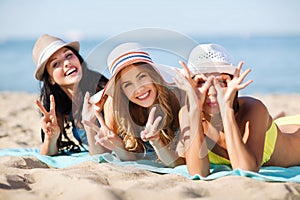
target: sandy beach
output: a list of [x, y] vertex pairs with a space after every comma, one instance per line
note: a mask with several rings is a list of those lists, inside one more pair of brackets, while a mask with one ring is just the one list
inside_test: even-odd
[[[245, 177], [233, 176], [222, 177], [212, 181], [192, 180], [178, 175], [168, 174], [159, 174], [131, 167], [125, 167], [119, 166], [109, 163], [99, 163], [88, 161], [67, 168], [57, 169], [46, 165], [34, 157], [18, 157], [6, 156], [0, 158], [0, 199], [10, 200], [11, 199], [21, 199], [25, 200], [44, 199], [120, 199], [129, 200], [141, 199], [145, 200], [150, 199], [235, 199], [300, 199], [300, 183], [278, 182], [268, 182], [260, 181]], [[0, 92], [0, 148], [37, 148], [41, 145], [40, 132], [40, 117], [37, 109], [34, 104], [34, 100], [38, 96], [35, 94], [16, 92]], [[265, 103], [273, 116], [277, 115], [283, 111], [287, 115], [300, 114], [300, 94], [278, 95], [258, 95], [251, 95], [257, 97]]]

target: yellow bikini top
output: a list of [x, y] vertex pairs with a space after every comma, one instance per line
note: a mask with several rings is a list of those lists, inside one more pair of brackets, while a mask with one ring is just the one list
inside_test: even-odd
[[[267, 162], [270, 158], [273, 152], [275, 147], [275, 143], [277, 138], [277, 127], [275, 123], [273, 121], [271, 125], [271, 126], [267, 132], [266, 131], [266, 135], [264, 149], [262, 163], [262, 165]], [[217, 164], [222, 164], [229, 165], [231, 164], [229, 160], [225, 158], [218, 155], [211, 151], [210, 150], [208, 154], [210, 163]]]

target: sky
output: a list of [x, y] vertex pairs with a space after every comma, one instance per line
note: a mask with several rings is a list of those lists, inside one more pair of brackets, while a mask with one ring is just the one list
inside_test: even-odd
[[36, 38], [40, 35], [46, 33], [62, 37], [67, 37], [71, 39], [79, 39], [93, 37], [105, 37], [114, 35], [135, 29], [146, 27], [152, 27], [169, 29], [190, 35], [231, 35], [238, 36], [267, 35], [300, 35], [300, 0], [294, 0], [193, 0], [123, 0], [79, 0], [75, 1], [67, 0], [0, 0], [0, 41], [12, 38]]

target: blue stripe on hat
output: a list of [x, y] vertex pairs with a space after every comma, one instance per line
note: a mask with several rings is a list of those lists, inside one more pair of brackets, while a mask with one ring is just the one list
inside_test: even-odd
[[129, 54], [128, 54], [124, 57], [119, 58], [122, 60], [117, 61], [116, 64], [114, 64], [111, 68], [111, 70], [110, 70], [113, 75], [115, 71], [115, 70], [123, 64], [121, 63], [125, 63], [131, 60], [137, 60], [139, 59], [148, 61], [152, 63], [152, 59], [148, 56], [149, 55], [145, 53], [133, 52]]

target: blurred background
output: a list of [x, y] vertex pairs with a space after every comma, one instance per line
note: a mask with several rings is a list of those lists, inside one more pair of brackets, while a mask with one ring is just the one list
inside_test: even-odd
[[150, 1], [132, 0], [112, 0], [108, 1], [96, 0], [75, 1], [61, 0], [1, 0], [0, 5], [0, 91], [21, 91], [39, 93], [39, 82], [34, 79], [35, 67], [31, 57], [32, 49], [36, 39], [42, 34], [48, 34], [60, 37], [66, 41], [79, 40], [81, 44], [80, 54], [85, 58], [100, 44], [104, 41], [119, 34], [137, 29], [151, 27], [172, 30], [191, 38], [199, 43], [217, 43], [225, 47], [232, 56], [235, 64], [242, 60], [246, 63], [244, 68], [253, 68], [248, 78], [255, 81], [241, 92], [248, 94], [300, 93], [300, 0], [266, 0], [262, 1], [258, 0], [213, 0], [209, 1], [199, 0], [189, 0], [185, 1], [173, 0], [154, 0]]

